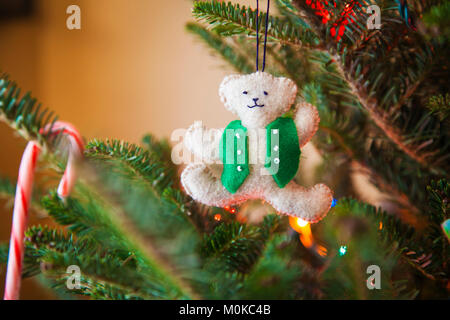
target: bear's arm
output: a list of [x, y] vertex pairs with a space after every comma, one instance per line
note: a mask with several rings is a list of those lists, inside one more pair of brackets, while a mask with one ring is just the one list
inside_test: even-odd
[[201, 159], [205, 162], [215, 162], [220, 161], [219, 148], [220, 140], [222, 136], [224, 129], [209, 129], [202, 125], [201, 122], [195, 122], [187, 131], [184, 138], [184, 143], [188, 150]]
[[300, 147], [303, 147], [314, 135], [318, 129], [319, 125], [320, 119], [318, 112], [315, 106], [306, 102], [302, 102], [297, 105], [296, 112], [294, 117], [294, 121], [297, 127], [299, 142]]

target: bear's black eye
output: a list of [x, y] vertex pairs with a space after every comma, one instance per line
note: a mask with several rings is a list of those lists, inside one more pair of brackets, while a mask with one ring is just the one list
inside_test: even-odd
[[265, 91], [264, 90], [264, 95], [268, 95], [269, 94]]
[[243, 91], [243, 94], [248, 94], [248, 92], [247, 91]]

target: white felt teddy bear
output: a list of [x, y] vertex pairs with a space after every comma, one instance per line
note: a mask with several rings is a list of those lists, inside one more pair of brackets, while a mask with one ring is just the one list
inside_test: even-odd
[[296, 100], [297, 88], [292, 80], [280, 77], [275, 77], [267, 73], [259, 71], [251, 74], [226, 76], [219, 89], [220, 97], [226, 108], [237, 115], [241, 120], [232, 121], [225, 129], [207, 129], [197, 123], [188, 129], [184, 141], [187, 148], [198, 157], [203, 158], [203, 163], [192, 163], [187, 166], [181, 176], [181, 181], [187, 193], [194, 199], [206, 205], [221, 207], [238, 204], [250, 199], [264, 199], [280, 213], [298, 217], [309, 222], [317, 222], [325, 216], [331, 207], [333, 199], [332, 191], [325, 184], [318, 184], [310, 188], [304, 188], [293, 181], [299, 166], [301, 148], [310, 140], [317, 130], [320, 119], [316, 108], [312, 105], [304, 102], [297, 105], [294, 118], [282, 117]]

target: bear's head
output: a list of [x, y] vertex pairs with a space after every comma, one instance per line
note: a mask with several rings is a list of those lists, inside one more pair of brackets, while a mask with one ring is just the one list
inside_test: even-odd
[[287, 78], [281, 77], [275, 77], [267, 73], [258, 71], [254, 73], [246, 75], [231, 75], [226, 77], [221, 84], [219, 90], [220, 97], [226, 108], [236, 114], [242, 120], [242, 124], [248, 128], [259, 128], [267, 126], [268, 124], [288, 111], [295, 100], [297, 92], [297, 87], [293, 81]]

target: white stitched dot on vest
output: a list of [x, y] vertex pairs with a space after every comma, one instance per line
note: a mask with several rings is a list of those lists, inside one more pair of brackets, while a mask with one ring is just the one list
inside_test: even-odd
[[238, 155], [241, 155], [242, 153], [241, 149], [240, 151], [239, 149], [237, 152]]
[[280, 163], [280, 159], [279, 158], [275, 158], [274, 161], [275, 164], [279, 164]]
[[274, 145], [274, 151], [278, 151], [279, 148], [277, 144], [275, 147]]
[[273, 130], [272, 131], [273, 134], [278, 134], [278, 129], [275, 129]]
[[239, 172], [243, 170], [242, 169], [241, 166], [237, 166], [237, 169]]
[[237, 134], [236, 132], [236, 136], [239, 140], [240, 136], [238, 133]]

